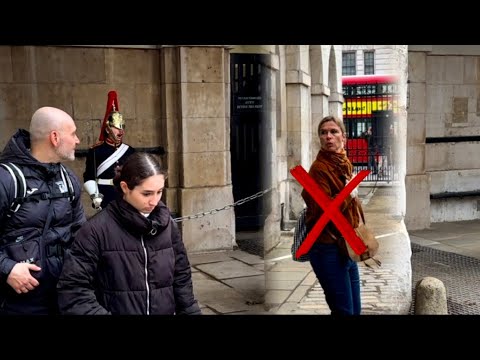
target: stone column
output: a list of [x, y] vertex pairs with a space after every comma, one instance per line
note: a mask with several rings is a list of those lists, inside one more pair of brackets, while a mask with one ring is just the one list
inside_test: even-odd
[[426, 148], [425, 144], [426, 132], [426, 52], [408, 52], [409, 57], [408, 70], [409, 80], [407, 102], [408, 109], [406, 145], [406, 169], [405, 186], [408, 191], [406, 193], [406, 202], [405, 225], [410, 230], [422, 229], [430, 227], [430, 176], [426, 173], [425, 164], [425, 154]]
[[324, 52], [324, 58], [328, 60], [328, 67], [325, 71], [324, 78], [324, 83], [328, 83], [329, 90], [327, 114], [325, 115], [333, 115], [342, 118], [343, 114], [343, 105], [344, 101], [342, 83], [342, 46], [336, 45], [327, 46], [327, 50], [330, 47], [328, 55]]
[[342, 106], [344, 102], [344, 98], [342, 93], [338, 91], [332, 91], [329, 96], [328, 100], [329, 110], [329, 115], [333, 115], [341, 118], [342, 116]]
[[309, 52], [310, 55], [311, 95], [312, 118], [311, 137], [312, 144], [310, 154], [312, 159], [318, 153], [320, 146], [319, 138], [317, 133], [318, 125], [323, 117], [328, 113], [328, 98], [330, 95], [330, 89], [324, 80], [325, 76], [323, 66], [325, 60], [322, 51], [322, 45], [311, 45]]
[[[279, 55], [275, 54], [271, 54], [267, 60], [266, 65], [268, 69], [269, 84], [273, 84], [268, 87], [269, 91], [265, 100], [265, 109], [264, 118], [262, 122], [264, 129], [266, 151], [271, 154], [264, 165], [264, 175], [265, 183], [263, 189], [268, 188], [274, 184], [279, 184], [279, 168], [277, 157], [278, 153], [277, 142], [277, 109], [277, 103], [282, 100], [277, 98], [277, 88], [276, 86], [280, 68]], [[280, 235], [281, 210], [280, 199], [280, 188], [273, 185], [273, 189], [265, 195], [265, 203], [266, 205], [264, 209], [266, 217], [263, 229], [264, 247], [266, 253], [279, 243]]]
[[[304, 45], [288, 45], [285, 52], [286, 62], [286, 90], [287, 112], [287, 132], [288, 170], [298, 165], [302, 165], [307, 171], [311, 163], [311, 158], [310, 154], [311, 146], [311, 99], [310, 92], [311, 78], [309, 72], [309, 57], [308, 46]], [[290, 184], [290, 192], [289, 190], [290, 201], [289, 218], [296, 218], [296, 216], [304, 206], [304, 202], [300, 195], [303, 188], [295, 179]]]
[[[164, 126], [169, 173], [168, 186], [166, 197], [170, 207], [178, 212], [179, 217], [219, 208], [233, 203], [230, 156], [230, 98], [229, 51], [223, 46], [177, 46], [162, 48], [162, 78], [164, 82]], [[190, 252], [199, 252], [217, 250], [231, 250], [235, 244], [235, 227], [234, 210], [230, 208], [211, 215], [181, 222], [181, 227], [185, 245]]]

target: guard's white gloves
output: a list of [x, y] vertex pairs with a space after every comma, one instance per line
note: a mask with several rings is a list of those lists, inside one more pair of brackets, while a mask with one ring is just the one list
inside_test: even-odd
[[91, 195], [92, 203], [92, 207], [97, 210], [102, 210], [101, 205], [103, 198], [103, 194], [99, 193], [95, 194], [93, 194]]
[[90, 197], [92, 201], [92, 207], [97, 210], [101, 210], [101, 204], [104, 196], [100, 193], [99, 192], [97, 184], [95, 180], [89, 180], [84, 183], [84, 188], [90, 196]]

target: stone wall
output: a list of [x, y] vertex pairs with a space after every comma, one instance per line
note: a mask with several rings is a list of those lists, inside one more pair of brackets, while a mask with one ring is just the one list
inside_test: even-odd
[[[407, 171], [407, 200], [408, 198], [406, 224], [410, 230], [429, 227], [430, 222], [452, 221], [477, 219], [480, 214], [478, 205], [480, 197], [476, 196], [437, 199], [433, 198], [446, 193], [479, 192], [480, 188], [477, 180], [480, 175], [478, 155], [479, 140], [464, 138], [468, 136], [480, 137], [480, 87], [480, 77], [478, 71], [480, 60], [480, 45], [410, 45], [409, 50], [409, 99], [408, 122]], [[412, 182], [409, 178], [410, 175], [416, 179]]]
[[[155, 147], [161, 145], [160, 136], [160, 119], [161, 113], [159, 91], [159, 50], [110, 48], [38, 46], [0, 46], [0, 107], [1, 111], [0, 116], [0, 147], [2, 148], [17, 128], [28, 128], [30, 119], [35, 110], [43, 106], [55, 106], [72, 115], [77, 125], [77, 133], [81, 141], [78, 150], [85, 150], [97, 141], [105, 112], [107, 95], [110, 90], [117, 90], [119, 106], [126, 120], [126, 129], [125, 142], [135, 147]], [[85, 158], [80, 156], [72, 163], [68, 164], [83, 181]], [[88, 197], [84, 194], [84, 203], [89, 216], [93, 213]]]
[[[227, 48], [220, 46], [169, 47], [145, 46], [113, 46], [0, 46], [0, 142], [2, 148], [17, 128], [28, 128], [31, 116], [36, 109], [43, 106], [53, 106], [64, 110], [75, 119], [81, 144], [77, 148], [82, 154], [97, 141], [105, 112], [107, 95], [110, 90], [117, 90], [120, 110], [126, 121], [125, 142], [138, 149], [164, 147], [166, 151], [163, 160], [169, 171], [165, 201], [172, 211], [183, 216], [219, 207], [233, 202], [230, 174], [229, 129], [229, 59]], [[211, 250], [232, 249], [234, 242], [234, 215], [231, 209], [222, 213], [181, 224], [187, 249], [193, 252]], [[79, 157], [69, 164], [83, 183], [85, 157]], [[94, 214], [87, 194], [82, 197], [88, 215]]]

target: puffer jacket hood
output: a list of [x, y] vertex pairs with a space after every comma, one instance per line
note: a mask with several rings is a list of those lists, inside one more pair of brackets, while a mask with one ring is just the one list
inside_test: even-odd
[[31, 154], [29, 150], [30, 146], [30, 134], [27, 130], [19, 129], [9, 140], [0, 156], [0, 162], [14, 162], [20, 165], [28, 165], [37, 164], [38, 162]]
[[31, 155], [30, 148], [30, 133], [24, 129], [20, 129], [11, 137], [0, 156], [0, 163], [5, 163], [12, 162], [17, 165], [26, 166], [33, 169], [37, 169], [44, 173], [50, 173], [54, 174], [58, 171], [55, 168], [56, 164], [50, 163], [41, 163]]

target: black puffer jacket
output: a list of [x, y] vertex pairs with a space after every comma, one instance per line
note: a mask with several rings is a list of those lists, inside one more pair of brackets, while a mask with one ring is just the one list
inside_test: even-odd
[[[72, 202], [68, 197], [49, 199], [41, 199], [38, 195], [43, 193], [45, 197], [58, 195], [65, 192], [67, 184], [63, 182], [59, 163], [40, 163], [30, 154], [30, 133], [25, 130], [19, 130], [8, 142], [0, 158], [0, 163], [12, 162], [20, 168], [25, 176], [28, 196], [35, 201], [26, 201], [10, 219], [6, 215], [14, 198], [16, 182], [4, 167], [0, 167], [0, 312], [34, 314], [57, 313], [56, 285], [63, 263], [62, 249], [69, 246], [75, 233], [86, 220], [80, 197], [81, 191], [79, 181], [73, 172], [66, 167], [75, 192], [75, 198]], [[39, 286], [25, 294], [18, 294], [5, 282], [15, 263], [24, 261], [34, 263], [43, 269], [38, 272], [30, 272], [39, 282]], [[51, 220], [45, 235], [42, 236], [50, 205]]]
[[128, 203], [122, 199], [117, 199], [109, 204], [105, 209], [94, 216], [81, 228], [69, 252], [66, 256], [64, 268], [58, 285], [60, 311], [65, 314], [131, 314], [135, 315], [156, 314], [199, 314], [200, 310], [194, 298], [190, 264], [178, 228], [171, 218], [170, 211], [161, 201], [147, 219]]

